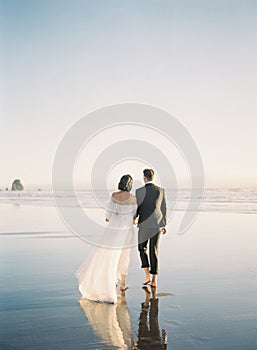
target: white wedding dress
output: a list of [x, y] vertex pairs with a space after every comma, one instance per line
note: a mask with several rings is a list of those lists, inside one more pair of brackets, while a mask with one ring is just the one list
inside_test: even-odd
[[110, 221], [103, 234], [101, 247], [95, 247], [90, 255], [82, 264], [75, 273], [79, 283], [79, 289], [83, 298], [100, 302], [117, 303], [117, 290], [116, 285], [122, 274], [127, 275], [132, 247], [135, 243], [135, 231], [133, 225], [133, 218], [136, 212], [136, 205], [128, 204], [120, 204], [116, 203], [111, 200], [108, 204], [106, 212], [106, 216]]

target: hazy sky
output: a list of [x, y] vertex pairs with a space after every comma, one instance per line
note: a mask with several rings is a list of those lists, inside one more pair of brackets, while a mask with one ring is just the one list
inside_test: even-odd
[[[165, 110], [177, 118], [187, 129], [194, 139], [201, 153], [205, 168], [207, 186], [257, 186], [257, 164], [256, 160], [257, 138], [256, 94], [257, 90], [257, 48], [256, 44], [257, 24], [257, 2], [252, 0], [166, 0], [105, 0], [101, 1], [73, 0], [12, 0], [8, 1], [2, 0], [0, 9], [1, 53], [0, 57], [1, 125], [0, 130], [1, 156], [0, 188], [9, 186], [14, 178], [21, 178], [25, 186], [43, 186], [51, 182], [52, 161], [60, 140], [73, 123], [89, 112], [107, 105], [125, 102], [135, 102], [153, 105]], [[178, 169], [177, 178], [184, 177], [183, 171]]]

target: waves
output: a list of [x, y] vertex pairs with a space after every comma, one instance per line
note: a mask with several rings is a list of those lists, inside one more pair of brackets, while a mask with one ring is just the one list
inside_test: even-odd
[[[209, 212], [222, 212], [245, 213], [257, 214], [257, 189], [206, 189], [201, 204], [200, 211]], [[108, 201], [112, 191], [103, 191], [77, 190], [75, 195], [70, 191], [63, 190], [56, 193], [56, 195], [61, 201], [61, 206], [74, 207], [80, 206], [84, 208], [104, 208]], [[29, 191], [16, 192], [12, 191], [0, 191], [0, 203], [7, 203], [15, 205], [46, 206], [55, 206], [54, 196], [52, 191], [34, 191]], [[177, 191], [173, 190], [166, 190], [167, 202], [168, 206], [172, 208], [176, 211], [186, 211], [189, 200], [195, 201], [199, 201], [198, 190], [191, 191], [187, 189], [181, 189]]]

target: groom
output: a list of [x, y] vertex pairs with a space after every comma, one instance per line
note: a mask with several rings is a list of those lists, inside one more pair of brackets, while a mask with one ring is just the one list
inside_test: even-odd
[[[158, 261], [158, 246], [161, 233], [165, 234], [166, 232], [165, 225], [166, 227], [166, 202], [164, 189], [158, 186], [153, 183], [154, 173], [153, 169], [146, 169], [143, 171], [145, 186], [142, 187], [136, 190], [137, 210], [134, 220], [135, 225], [137, 221], [138, 216], [138, 225], [139, 229], [138, 236], [138, 248], [142, 264], [141, 266], [144, 270], [146, 278], [142, 284], [145, 285], [149, 284], [153, 287], [157, 287]], [[149, 263], [147, 249], [148, 242], [150, 242], [149, 250], [150, 260], [150, 266]], [[152, 275], [152, 279], [150, 278], [150, 274]], [[149, 267], [151, 268], [149, 272]]]

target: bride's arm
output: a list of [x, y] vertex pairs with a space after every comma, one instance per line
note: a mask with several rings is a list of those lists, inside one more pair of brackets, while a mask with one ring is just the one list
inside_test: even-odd
[[106, 222], [110, 222], [111, 219], [114, 211], [115, 209], [115, 204], [113, 200], [113, 194], [112, 196], [106, 207], [105, 216], [105, 220]]
[[110, 200], [107, 205], [106, 207], [105, 214], [105, 220], [106, 222], [110, 222], [112, 216], [113, 210], [113, 204], [112, 200]]
[[136, 196], [132, 196], [135, 198], [135, 204], [136, 206], [133, 218], [133, 224], [136, 225], [138, 224], [139, 208], [137, 202], [137, 189], [136, 192]]
[[133, 223], [134, 225], [138, 225], [138, 210], [137, 203], [137, 199], [136, 197], [132, 195], [131, 202], [131, 204], [135, 206], [133, 214]]

